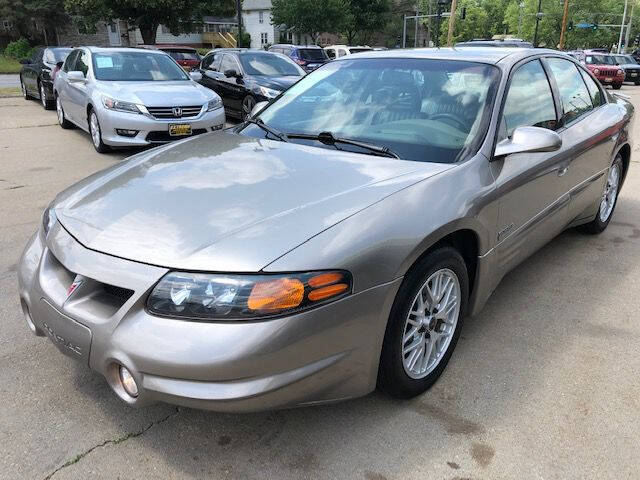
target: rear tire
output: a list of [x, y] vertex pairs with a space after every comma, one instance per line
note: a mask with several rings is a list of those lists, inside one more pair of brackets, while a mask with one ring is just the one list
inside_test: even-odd
[[56, 111], [59, 125], [64, 129], [69, 129], [73, 128], [73, 124], [67, 120], [60, 100], [59, 96], [56, 96], [55, 99], [56, 107]]
[[617, 201], [623, 173], [623, 167], [622, 158], [619, 153], [615, 158], [609, 170], [596, 217], [590, 223], [586, 224], [581, 227], [584, 232], [591, 234], [598, 234], [604, 231], [607, 227], [613, 215]]
[[54, 107], [53, 106], [51, 101], [47, 99], [45, 88], [43, 83], [42, 82], [38, 82], [39, 87], [40, 99], [42, 105], [45, 110], [50, 110]]
[[25, 100], [30, 100], [34, 98], [28, 92], [26, 86], [21, 78], [20, 80], [22, 95]]
[[89, 112], [89, 132], [91, 136], [93, 145], [95, 149], [98, 153], [105, 153], [110, 151], [110, 147], [102, 141], [102, 134], [101, 129], [97, 115], [95, 111], [92, 108]]
[[456, 346], [467, 309], [469, 287], [466, 265], [459, 252], [451, 247], [441, 247], [427, 254], [407, 274], [397, 294], [389, 317], [382, 350], [377, 385], [395, 398], [410, 398], [422, 393], [432, 386], [443, 372]]
[[634, 79], [634, 83], [636, 86], [640, 85], [640, 79], [636, 79], [635, 81]]

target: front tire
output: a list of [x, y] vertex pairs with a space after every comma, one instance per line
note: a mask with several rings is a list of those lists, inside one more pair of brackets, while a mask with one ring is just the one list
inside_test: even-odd
[[57, 117], [59, 125], [64, 129], [71, 129], [73, 126], [71, 122], [67, 120], [60, 100], [59, 96], [56, 96], [55, 100]]
[[597, 214], [594, 220], [583, 226], [583, 230], [587, 233], [594, 234], [598, 234], [604, 231], [607, 227], [610, 221], [616, 206], [623, 172], [623, 166], [621, 154], [617, 154], [609, 170]]
[[105, 153], [110, 151], [110, 147], [102, 141], [102, 137], [101, 130], [98, 118], [96, 113], [92, 108], [89, 114], [89, 130], [92, 140], [93, 145], [95, 149], [98, 153]]
[[20, 85], [21, 83], [21, 89], [22, 95], [25, 100], [31, 100], [33, 97], [29, 94], [25, 84], [24, 83], [23, 79], [21, 77]]
[[39, 86], [40, 100], [42, 105], [45, 110], [51, 110], [52, 108], [51, 102], [47, 99], [44, 84], [41, 82], [39, 82]]
[[382, 350], [378, 379], [379, 387], [396, 398], [411, 398], [424, 392], [433, 385], [443, 372], [456, 346], [467, 309], [469, 287], [466, 265], [459, 252], [451, 247], [443, 247], [430, 252], [413, 267], [406, 276], [396, 296], [389, 319]]
[[612, 87], [614, 90], [617, 90], [621, 89], [622, 85], [622, 83], [618, 83], [620, 84], [613, 84]]

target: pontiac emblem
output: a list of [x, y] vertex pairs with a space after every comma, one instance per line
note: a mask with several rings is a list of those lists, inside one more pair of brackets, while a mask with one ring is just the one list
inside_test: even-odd
[[67, 299], [69, 299], [77, 289], [81, 286], [84, 281], [84, 279], [81, 275], [77, 275], [74, 280], [68, 288], [67, 291]]

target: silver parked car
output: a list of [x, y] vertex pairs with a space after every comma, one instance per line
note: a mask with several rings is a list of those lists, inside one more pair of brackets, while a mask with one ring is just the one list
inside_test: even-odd
[[196, 83], [201, 79], [200, 73], [192, 73], [191, 77], [167, 54], [160, 51], [126, 48], [108, 48], [84, 47], [76, 49], [70, 53], [54, 82], [54, 94], [59, 124], [64, 128], [70, 128], [73, 124], [90, 133], [94, 147], [100, 153], [108, 151], [110, 146], [141, 146], [166, 142], [224, 128], [225, 116], [220, 96]]
[[104, 375], [118, 397], [135, 406], [159, 400], [207, 409], [241, 411], [314, 404], [364, 395], [379, 386], [397, 397], [410, 397], [425, 391], [442, 373], [453, 352], [465, 317], [477, 313], [505, 274], [567, 227], [580, 225], [585, 232], [601, 233], [610, 221], [630, 163], [632, 105], [607, 93], [576, 60], [552, 50], [476, 48], [368, 52], [330, 62], [298, 82], [252, 119], [232, 129], [140, 153], [61, 192], [44, 213], [41, 227], [28, 242], [19, 266], [19, 291], [26, 322], [36, 335], [46, 335], [63, 352]]

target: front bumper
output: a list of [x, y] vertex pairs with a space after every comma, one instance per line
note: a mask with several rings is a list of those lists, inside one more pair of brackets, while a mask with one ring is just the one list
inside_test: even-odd
[[[38, 232], [30, 240], [21, 259], [18, 275], [21, 303], [29, 327], [38, 335], [47, 335], [60, 351], [86, 364], [103, 375], [120, 398], [133, 406], [158, 401], [220, 411], [253, 411], [335, 401], [363, 395], [375, 389], [380, 351], [389, 312], [400, 280], [373, 288], [320, 308], [288, 317], [263, 321], [207, 323], [161, 318], [146, 313], [145, 301], [154, 284], [168, 271], [164, 268], [137, 263], [103, 254], [84, 248], [58, 223], [52, 227], [46, 242]], [[118, 365], [123, 365], [132, 372], [139, 389], [138, 398], [129, 397], [119, 383]], [[69, 299], [65, 293], [77, 274], [86, 278]]]
[[[200, 113], [198, 116], [172, 119], [156, 119], [146, 115], [115, 111], [101, 108], [97, 111], [101, 129], [103, 142], [111, 146], [140, 146], [163, 143], [184, 138], [184, 136], [170, 137], [169, 132], [169, 124], [190, 124], [194, 135], [222, 129], [225, 123], [225, 109], [221, 107], [209, 112]], [[118, 134], [117, 129], [124, 130], [136, 130], [139, 132], [133, 137], [129, 137]]]
[[607, 77], [598, 75], [596, 77], [601, 84], [604, 85], [613, 85], [622, 84], [624, 80], [624, 76], [617, 76]]

